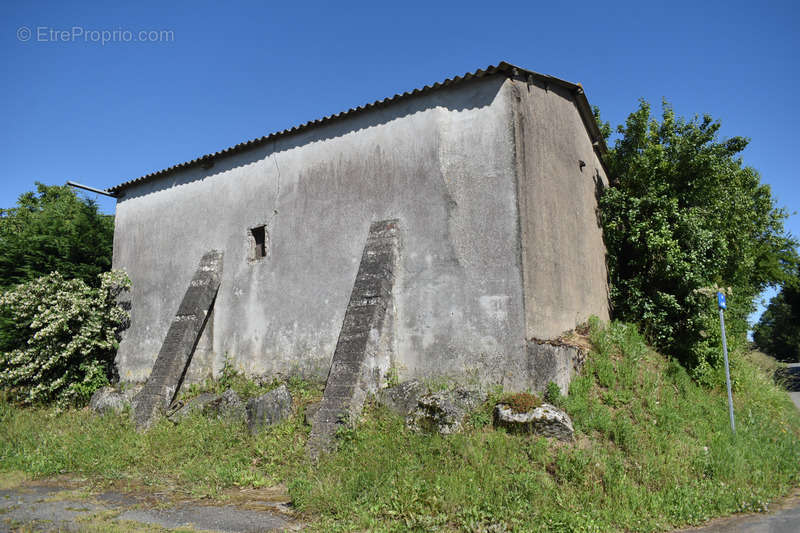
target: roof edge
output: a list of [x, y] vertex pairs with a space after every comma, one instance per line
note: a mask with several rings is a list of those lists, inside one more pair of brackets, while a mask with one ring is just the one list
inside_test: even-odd
[[203, 155], [197, 158], [162, 169], [119, 184], [107, 189], [110, 193], [120, 196], [125, 189], [163, 177], [179, 170], [199, 166], [209, 168], [215, 159], [251, 149], [271, 141], [303, 132], [316, 127], [353, 116], [374, 109], [390, 105], [396, 102], [454, 85], [468, 80], [480, 78], [500, 73], [510, 77], [531, 78], [548, 83], [552, 83], [563, 87], [574, 93], [577, 107], [595, 149], [602, 162], [602, 155], [607, 152], [607, 147], [593, 116], [592, 109], [581, 85], [572, 83], [555, 77], [528, 70], [503, 61], [496, 66], [491, 65], [481, 69], [418, 88], [344, 111], [306, 122], [296, 126], [243, 142], [216, 152]]

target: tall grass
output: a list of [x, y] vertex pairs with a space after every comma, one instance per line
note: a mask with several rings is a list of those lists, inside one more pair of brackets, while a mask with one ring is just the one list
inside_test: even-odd
[[471, 530], [569, 531], [660, 530], [687, 524], [695, 524], [723, 514], [766, 509], [769, 501], [797, 484], [800, 461], [800, 418], [787, 396], [753, 366], [738, 359], [735, 404], [738, 415], [737, 436], [730, 434], [725, 393], [696, 386], [682, 366], [649, 350], [633, 325], [613, 324], [605, 330], [595, 323], [590, 334], [595, 351], [589, 358], [582, 375], [571, 382], [569, 395], [559, 401], [573, 418], [579, 440], [574, 446], [482, 428], [446, 438], [409, 434], [398, 419], [377, 408], [362, 426], [346, 435], [339, 452], [326, 458], [316, 471], [291, 482], [290, 489], [298, 507], [322, 519], [320, 530], [350, 529], [425, 530], [437, 527]]
[[198, 412], [176, 425], [163, 418], [146, 433], [137, 432], [129, 416], [98, 416], [86, 409], [59, 411], [41, 408], [20, 409], [0, 400], [0, 471], [20, 470], [36, 477], [72, 472], [91, 476], [95, 482], [131, 481], [160, 488], [171, 488], [202, 496], [217, 496], [222, 489], [232, 486], [262, 486], [278, 483], [305, 461], [304, 447], [308, 429], [303, 423], [302, 411], [305, 404], [319, 394], [316, 387], [299, 381], [291, 381], [290, 387], [296, 402], [297, 415], [255, 436], [251, 436], [243, 424], [206, 417]]
[[730, 434], [725, 392], [698, 387], [679, 364], [649, 350], [633, 326], [615, 323], [605, 328], [593, 323], [590, 336], [595, 350], [588, 358], [582, 375], [573, 380], [568, 396], [548, 395], [573, 417], [577, 439], [573, 446], [537, 437], [511, 435], [486, 425], [490, 403], [475, 412], [465, 433], [448, 436], [412, 434], [405, 428], [402, 419], [377, 406], [368, 406], [363, 423], [342, 433], [338, 451], [323, 457], [318, 465], [309, 464], [303, 451], [309, 429], [302, 422], [302, 405], [313, 397], [306, 385], [295, 416], [253, 438], [242, 427], [196, 416], [177, 426], [163, 422], [144, 435], [136, 433], [125, 417], [96, 417], [85, 411], [70, 411], [54, 417], [47, 410], [19, 409], [0, 403], [0, 468], [42, 476], [63, 472], [79, 472], [100, 481], [126, 479], [203, 495], [216, 495], [223, 487], [286, 483], [296, 509], [319, 531], [365, 530], [580, 531], [647, 531], [667, 529], [734, 512], [760, 510], [800, 481], [800, 417], [785, 393], [751, 363], [735, 357], [737, 435]]

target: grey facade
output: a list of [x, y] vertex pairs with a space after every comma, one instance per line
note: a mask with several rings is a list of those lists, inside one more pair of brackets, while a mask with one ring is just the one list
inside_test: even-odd
[[210, 249], [224, 251], [225, 265], [214, 307], [187, 373], [188, 382], [217, 374], [226, 360], [252, 376], [300, 374], [326, 378], [371, 222], [397, 218], [401, 233], [388, 352], [401, 378], [440, 376], [504, 385], [508, 389], [538, 388], [536, 350], [529, 349], [533, 340], [552, 339], [593, 315], [608, 318], [605, 250], [597, 216], [596, 193], [608, 182], [597, 152], [604, 148], [581, 87], [504, 64], [246, 143], [115, 187], [118, 196], [113, 267], [124, 269], [133, 281], [131, 323], [118, 350], [117, 363], [123, 381], [145, 381], [200, 258]]

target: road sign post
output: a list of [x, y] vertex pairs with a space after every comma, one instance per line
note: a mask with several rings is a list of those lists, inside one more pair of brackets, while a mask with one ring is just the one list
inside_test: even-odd
[[724, 311], [727, 307], [725, 296], [723, 292], [717, 292], [717, 300], [719, 311], [721, 329], [725, 371], [729, 411], [730, 423], [732, 432], [735, 434], [735, 424], [732, 398], [731, 381], [730, 376], [728, 355], [724, 317]]

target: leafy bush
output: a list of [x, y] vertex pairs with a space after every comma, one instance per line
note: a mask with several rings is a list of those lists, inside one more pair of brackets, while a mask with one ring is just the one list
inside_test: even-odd
[[112, 375], [114, 356], [118, 345], [117, 333], [128, 319], [128, 313], [117, 305], [116, 298], [122, 291], [130, 287], [130, 281], [123, 272], [112, 271], [99, 275], [99, 288], [90, 287], [80, 279], [67, 280], [57, 272], [20, 285], [0, 295], [0, 349], [0, 385], [7, 390], [13, 400], [26, 404], [56, 402], [60, 405], [78, 405], [87, 401], [95, 390], [107, 384]]
[[746, 344], [747, 317], [754, 309], [754, 298], [768, 285], [780, 283], [790, 275], [796, 266], [795, 242], [782, 226], [787, 213], [776, 206], [768, 186], [761, 183], [757, 171], [743, 165], [740, 155], [749, 142], [743, 137], [718, 140], [719, 123], [707, 115], [689, 120], [676, 116], [671, 106], [665, 102], [661, 119], [653, 118], [648, 103], [644, 101], [617, 130], [620, 136], [606, 159], [613, 186], [602, 192], [600, 203], [615, 318], [640, 324], [647, 339], [661, 349], [678, 358], [702, 381], [712, 381], [721, 358], [718, 323], [713, 301], [697, 290], [715, 286], [732, 287], [726, 318], [730, 343], [733, 349]]

